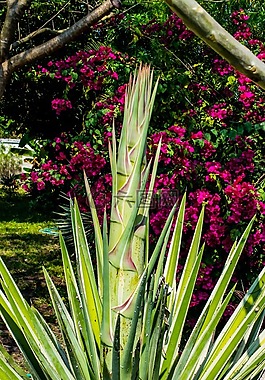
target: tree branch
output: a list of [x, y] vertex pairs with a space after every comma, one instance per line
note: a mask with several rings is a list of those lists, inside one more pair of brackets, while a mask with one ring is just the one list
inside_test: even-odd
[[61, 34], [66, 29], [60, 30], [56, 30], [48, 28], [43, 28], [48, 24], [62, 12], [66, 7], [70, 5], [70, 1], [69, 1], [63, 5], [59, 11], [58, 11], [48, 20], [39, 28], [35, 31], [29, 34], [23, 38], [13, 43], [12, 42], [11, 49], [15, 48], [20, 45], [29, 41], [35, 37], [36, 36], [43, 33], [49, 32], [55, 35]]
[[168, 5], [183, 21], [190, 30], [191, 30], [226, 60], [237, 70], [251, 79], [262, 88], [265, 89], [265, 64], [260, 60], [247, 48], [238, 41], [231, 35], [217, 22], [194, 0], [164, 0]]
[[4, 62], [8, 58], [9, 48], [13, 40], [17, 24], [26, 8], [30, 7], [31, 0], [7, 0], [7, 10], [4, 23], [1, 31], [0, 42], [0, 63]]
[[105, 16], [109, 14], [111, 10], [114, 6], [110, 0], [107, 0], [89, 14], [77, 22], [62, 33], [61, 34], [42, 44], [20, 53], [11, 58], [5, 63], [8, 67], [8, 70], [10, 74], [19, 68], [36, 60], [44, 57], [53, 53], [61, 48], [66, 44], [74, 40], [80, 35], [90, 29], [91, 26], [100, 20]]
[[52, 33], [50, 34], [57, 35], [62, 34], [65, 30], [66, 29], [60, 30], [56, 30], [49, 28], [43, 28], [35, 31], [15, 42], [11, 45], [11, 50], [31, 40], [35, 37], [41, 34], [48, 33]]

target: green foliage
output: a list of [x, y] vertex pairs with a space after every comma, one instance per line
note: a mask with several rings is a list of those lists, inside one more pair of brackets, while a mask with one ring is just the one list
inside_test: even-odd
[[21, 165], [22, 163], [18, 155], [17, 155], [13, 153], [9, 150], [2, 144], [0, 144], [0, 184], [1, 184], [5, 187], [10, 189], [14, 189], [16, 186], [16, 180], [17, 174], [19, 174], [21, 170]]
[[264, 39], [264, 30], [263, 26], [265, 14], [265, 8], [263, 0], [242, 0], [222, 1], [218, 2], [210, 1], [206, 1], [202, 0], [200, 3], [210, 14], [211, 16], [215, 18], [220, 22], [222, 26], [226, 28], [229, 26], [230, 20], [229, 20], [231, 13], [240, 9], [244, 9], [251, 17], [251, 21], [250, 24], [256, 38]]
[[12, 119], [8, 119], [4, 116], [0, 116], [0, 135], [1, 139], [3, 137], [10, 136], [10, 130], [12, 129], [12, 125], [14, 121]]

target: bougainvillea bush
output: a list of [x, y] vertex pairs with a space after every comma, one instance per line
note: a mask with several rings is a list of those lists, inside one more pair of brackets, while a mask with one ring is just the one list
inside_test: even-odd
[[[264, 263], [264, 246], [265, 238], [264, 155], [263, 151], [265, 114], [265, 97], [262, 91], [248, 79], [235, 71], [224, 61], [199, 43], [176, 15], [171, 15], [164, 23], [153, 19], [143, 26], [137, 43], [152, 39], [164, 52], [164, 56], [154, 62], [155, 74], [161, 76], [156, 105], [147, 148], [149, 155], [153, 155], [161, 137], [162, 145], [159, 166], [159, 175], [156, 181], [150, 219], [152, 239], [156, 239], [173, 204], [186, 189], [188, 194], [184, 234], [188, 247], [202, 204], [206, 203], [205, 222], [203, 238], [206, 244], [205, 254], [197, 285], [197, 290], [192, 300], [192, 306], [199, 306], [209, 296], [234, 239], [240, 235], [253, 215], [257, 215], [256, 221], [233, 281], [238, 283], [238, 290], [244, 291]], [[136, 60], [131, 58], [125, 53], [119, 53], [110, 48], [102, 46], [97, 50], [78, 52], [65, 60], [51, 61], [45, 66], [38, 66], [37, 75], [47, 77], [65, 86], [62, 94], [50, 100], [51, 108], [58, 118], [65, 112], [79, 112], [82, 128], [58, 134], [42, 145], [47, 154], [40, 159], [31, 174], [23, 178], [25, 190], [40, 194], [65, 192], [70, 196], [77, 196], [84, 212], [86, 208], [82, 177], [84, 170], [90, 181], [96, 205], [102, 216], [104, 207], [110, 203], [110, 169], [106, 163], [107, 146], [114, 117], [118, 135], [120, 127], [120, 115], [123, 110], [126, 75], [135, 68]], [[253, 35], [248, 24], [248, 17], [242, 9], [231, 14], [231, 30], [236, 38], [250, 47], [261, 59], [265, 59], [265, 45]], [[179, 64], [176, 71], [173, 58], [165, 65], [166, 57], [175, 51], [180, 61], [192, 51], [194, 61]], [[234, 307], [232, 302], [226, 314], [230, 314]], [[185, 244], [182, 249], [183, 258], [187, 250]], [[90, 99], [89, 108], [85, 104], [86, 98]], [[82, 94], [78, 101], [77, 92]]]

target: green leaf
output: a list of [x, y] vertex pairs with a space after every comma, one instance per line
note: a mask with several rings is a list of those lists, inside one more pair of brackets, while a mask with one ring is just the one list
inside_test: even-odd
[[142, 308], [143, 298], [146, 282], [147, 277], [146, 275], [142, 278], [141, 282], [135, 305], [133, 318], [132, 319], [131, 329], [130, 329], [127, 343], [124, 349], [124, 350], [121, 367], [121, 377], [124, 380], [130, 371], [132, 366], [132, 358], [131, 353], [132, 353], [135, 340], [136, 332], [137, 327], [140, 313]]
[[26, 374], [21, 376], [21, 375], [16, 372], [13, 367], [8, 364], [1, 356], [0, 358], [0, 376], [1, 380], [14, 380], [18, 379], [19, 380], [28, 378], [26, 376]]
[[120, 343], [120, 314], [118, 314], [116, 321], [115, 331], [114, 336], [113, 346], [112, 365], [112, 380], [120, 380], [120, 348], [121, 350]]
[[[208, 344], [209, 340], [212, 336], [215, 330], [217, 325], [221, 318], [230, 300], [234, 290], [233, 288], [229, 293], [209, 324], [203, 329], [201, 334], [198, 339], [193, 341], [193, 346], [192, 351], [188, 351], [187, 356], [184, 348], [184, 350], [174, 372], [173, 378], [177, 378], [180, 380], [186, 380], [188, 376], [189, 376], [195, 372], [198, 361], [204, 353], [204, 349]], [[209, 377], [209, 380], [211, 379], [213, 380], [216, 378]], [[194, 378], [198, 378], [195, 375]]]
[[[54, 379], [57, 379], [57, 374], [62, 372], [61, 379], [73, 379], [65, 363], [46, 330], [45, 330], [33, 311], [23, 298], [15, 283], [0, 257], [0, 271], [2, 278], [2, 288], [6, 295], [6, 297], [0, 292], [0, 309], [2, 316], [14, 337], [17, 343], [23, 352], [30, 365], [31, 371], [33, 375], [41, 374], [50, 372], [54, 377]], [[36, 370], [37, 372], [32, 372]]]
[[26, 378], [26, 374], [24, 370], [18, 366], [18, 365], [14, 360], [12, 356], [8, 353], [2, 345], [0, 345], [0, 368], [4, 369], [4, 370], [7, 376], [10, 370], [11, 375], [14, 371], [14, 376], [18, 376], [16, 377], [20, 379], [22, 378]]
[[264, 369], [265, 355], [265, 330], [257, 338], [248, 348], [238, 359], [237, 361], [234, 361], [234, 364], [230, 370], [225, 374], [224, 380], [228, 380], [232, 377], [235, 380], [241, 380], [246, 379], [249, 375], [254, 375], [254, 371], [259, 367], [260, 363], [262, 364]]
[[95, 279], [94, 270], [87, 241], [86, 236], [77, 202], [75, 200], [73, 211], [73, 217], [74, 233], [76, 248], [77, 259], [77, 263], [79, 286], [82, 291], [80, 292], [85, 304], [87, 305], [87, 310], [89, 314], [90, 320], [94, 334], [98, 346], [99, 348], [100, 342], [100, 324], [102, 313], [102, 307], [101, 302], [99, 296], [97, 284]]
[[103, 244], [100, 226], [98, 217], [95, 204], [92, 195], [91, 191], [86, 174], [84, 173], [84, 178], [86, 191], [92, 217], [95, 235], [96, 254], [97, 260], [97, 265], [98, 287], [98, 291], [101, 296], [102, 294], [103, 280], [102, 276], [103, 268]]
[[[76, 335], [80, 346], [84, 348], [84, 344], [88, 341], [88, 337], [84, 328], [83, 317], [80, 292], [79, 291], [77, 282], [75, 276], [74, 270], [71, 263], [67, 250], [66, 246], [61, 234], [60, 235], [60, 243], [62, 255], [64, 271], [65, 278], [67, 290], [69, 304], [74, 325]], [[84, 339], [81, 333], [81, 328], [86, 339]]]
[[46, 271], [44, 270], [45, 279], [46, 281], [53, 305], [60, 327], [63, 337], [71, 369], [74, 375], [77, 380], [81, 380], [85, 378], [90, 380], [90, 374], [88, 362], [84, 351], [80, 345], [77, 338], [75, 331], [75, 327], [73, 321], [51, 279]]
[[166, 356], [162, 368], [162, 372], [165, 371], [164, 377], [168, 376], [171, 367], [173, 363], [178, 355], [182, 332], [187, 314], [189, 305], [197, 277], [203, 251], [203, 248], [199, 253], [199, 248], [203, 223], [204, 207], [203, 207], [199, 217], [185, 265], [177, 288], [176, 293], [172, 293], [174, 296], [173, 306], [170, 318], [170, 324], [166, 352]]
[[164, 275], [166, 283], [173, 289], [176, 291], [176, 281], [175, 279], [177, 271], [178, 262], [182, 236], [184, 220], [185, 209], [186, 197], [186, 192], [182, 198], [182, 200], [179, 209], [173, 233], [167, 258], [165, 266]]
[[111, 311], [110, 288], [109, 266], [108, 249], [107, 225], [106, 212], [104, 212], [103, 229], [103, 290], [102, 313], [101, 336], [101, 342], [105, 345], [112, 346], [113, 342], [113, 338], [112, 325], [111, 317], [112, 311]]
[[218, 375], [218, 374], [234, 352], [240, 342], [243, 338], [250, 324], [255, 323], [259, 316], [263, 311], [265, 307], [265, 267], [258, 277], [254, 282], [232, 315], [214, 344], [208, 359], [207, 365], [205, 365], [201, 376], [203, 380], [207, 380], [210, 373], [213, 379]]

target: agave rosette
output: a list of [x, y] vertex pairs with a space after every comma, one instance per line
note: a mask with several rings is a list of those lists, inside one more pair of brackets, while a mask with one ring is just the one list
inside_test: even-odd
[[[172, 380], [257, 380], [263, 371], [265, 358], [265, 336], [262, 327], [265, 305], [265, 269], [261, 272], [221, 331], [215, 336], [216, 328], [233, 293], [234, 288], [228, 290], [231, 278], [252, 226], [254, 217], [242, 236], [232, 247], [222, 273], [189, 337], [183, 333], [189, 307], [203, 253], [201, 242], [204, 209], [202, 209], [179, 281], [175, 277], [180, 253], [185, 209], [185, 194], [181, 199], [176, 217], [176, 205], [171, 211], [154, 249], [151, 253], [148, 242], [149, 235], [148, 224], [149, 206], [157, 168], [160, 143], [151, 169], [151, 163], [147, 163], [145, 155], [147, 131], [155, 96], [157, 83], [152, 91], [152, 73], [147, 66], [140, 68], [138, 75], [131, 80], [127, 90], [123, 128], [117, 150], [114, 129], [110, 154], [113, 183], [110, 222], [108, 226], [106, 213], [101, 229], [87, 179], [85, 180], [95, 233], [96, 268], [94, 268], [77, 202], [73, 201], [70, 206], [76, 258], [74, 266], [61, 235], [60, 240], [68, 299], [67, 307], [48, 274], [44, 269], [46, 281], [61, 332], [61, 343], [35, 308], [26, 303], [2, 260], [0, 260], [1, 287], [0, 294], [0, 313], [25, 358], [25, 364], [34, 380], [68, 380], [128, 380]], [[5, 380], [26, 379], [28, 374], [15, 363], [11, 356], [2, 348], [0, 352], [0, 378]]]

